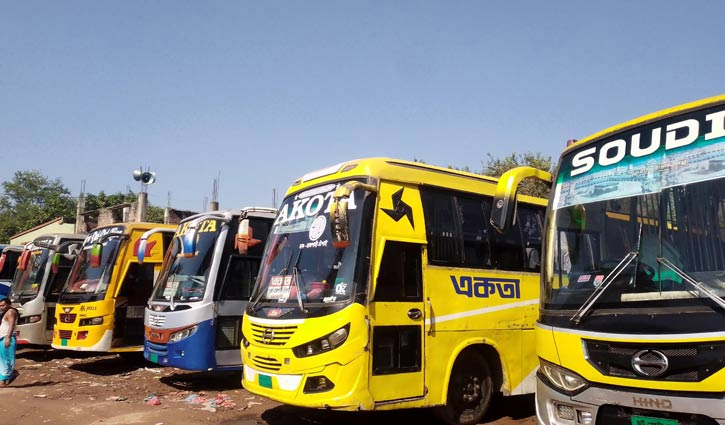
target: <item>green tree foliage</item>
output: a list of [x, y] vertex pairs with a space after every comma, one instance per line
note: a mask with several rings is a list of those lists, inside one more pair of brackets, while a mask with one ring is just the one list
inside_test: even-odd
[[87, 193], [85, 203], [85, 211], [92, 211], [117, 205], [136, 201], [137, 195], [130, 191], [126, 193], [118, 192], [111, 194], [107, 194], [101, 190], [97, 195]]
[[74, 217], [76, 200], [71, 197], [69, 189], [64, 186], [60, 179], [51, 180], [37, 170], [15, 171], [12, 180], [1, 183], [3, 192], [0, 196], [0, 240], [7, 242], [13, 235], [59, 217]]
[[146, 221], [153, 223], [164, 223], [164, 208], [159, 207], [150, 205], [148, 205], [146, 213]]
[[[553, 173], [554, 167], [551, 157], [545, 157], [540, 153], [526, 152], [522, 154], [513, 153], [509, 156], [501, 158], [494, 158], [489, 152], [487, 161], [483, 162], [483, 169], [480, 174], [496, 177], [500, 177], [505, 172], [513, 168], [521, 166], [528, 166]], [[540, 181], [531, 178], [523, 180], [519, 187], [519, 193], [539, 197], [548, 198], [550, 190], [548, 185]]]

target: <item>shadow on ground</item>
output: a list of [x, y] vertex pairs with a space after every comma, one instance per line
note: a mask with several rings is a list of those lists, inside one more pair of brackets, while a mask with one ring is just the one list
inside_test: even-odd
[[[385, 424], [390, 423], [424, 425], [441, 424], [431, 409], [405, 409], [390, 411], [368, 412], [344, 412], [316, 409], [309, 409], [283, 405], [265, 411], [261, 416], [262, 420], [269, 425], [295, 425], [299, 424], [332, 425], [344, 424], [349, 425], [367, 425], [377, 423]], [[528, 418], [535, 414], [533, 394], [524, 396], [506, 397], [493, 397], [490, 411], [481, 423], [483, 424], [509, 418], [516, 420]], [[223, 422], [222, 425], [253, 425], [259, 422], [248, 416], [241, 416], [235, 419]]]
[[160, 378], [161, 382], [179, 390], [195, 391], [224, 391], [242, 389], [241, 380], [241, 371], [236, 372], [182, 372]]
[[95, 353], [94, 360], [86, 361], [68, 366], [70, 369], [99, 376], [109, 376], [130, 373], [136, 370], [141, 369], [149, 365], [142, 357], [123, 357], [113, 354], [104, 355], [98, 359], [99, 354]]
[[58, 350], [43, 346], [35, 346], [31, 345], [18, 348], [16, 355], [16, 359], [26, 359], [35, 362], [43, 363], [56, 360], [73, 359], [84, 359], [96, 357], [100, 354], [96, 353], [82, 352], [66, 350]]

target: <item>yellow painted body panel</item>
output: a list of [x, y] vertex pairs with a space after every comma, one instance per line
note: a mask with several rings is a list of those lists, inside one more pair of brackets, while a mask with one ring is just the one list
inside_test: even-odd
[[[533, 374], [538, 363], [535, 353], [534, 324], [538, 313], [539, 275], [535, 273], [505, 272], [498, 270], [432, 266], [428, 264], [426, 229], [419, 188], [423, 184], [493, 197], [497, 179], [418, 163], [381, 158], [373, 158], [346, 162], [299, 179], [288, 191], [287, 197], [320, 184], [363, 178], [378, 187], [370, 257], [370, 273], [367, 306], [354, 303], [342, 310], [324, 317], [288, 320], [255, 318], [246, 314], [241, 328], [250, 345], [241, 347], [244, 366], [243, 386], [251, 392], [287, 404], [309, 407], [348, 410], [383, 410], [441, 405], [446, 403], [450, 372], [459, 353], [470, 345], [485, 346], [497, 353], [501, 363], [502, 387], [494, 389], [509, 394], [532, 393], [534, 388]], [[386, 241], [417, 243], [422, 247], [423, 300], [414, 302], [389, 302], [372, 300]], [[423, 354], [421, 371], [374, 376], [371, 339], [376, 325], [393, 326], [420, 326]], [[350, 336], [342, 345], [330, 351], [304, 358], [296, 358], [291, 349], [324, 336], [347, 324], [351, 323]], [[282, 347], [262, 343], [260, 335], [264, 328], [275, 329], [281, 326], [294, 326], [294, 334]], [[333, 390], [317, 393], [303, 393], [307, 378], [323, 375], [335, 384]], [[396, 220], [384, 211], [394, 209], [392, 198], [397, 192], [412, 211], [412, 220], [405, 217]], [[521, 195], [518, 200], [543, 207], [547, 201]], [[267, 359], [273, 359], [280, 367], [272, 372], [260, 366]], [[411, 319], [406, 313], [416, 308], [424, 313], [419, 319]], [[463, 282], [470, 278], [470, 290]], [[518, 280], [517, 285], [505, 279]]]
[[[113, 265], [113, 270], [104, 299], [97, 301], [72, 304], [56, 304], [55, 319], [52, 348], [80, 351], [111, 352], [134, 352], [143, 350], [143, 342], [139, 345], [123, 345], [118, 339], [114, 339], [113, 335], [116, 307], [119, 293], [130, 266], [138, 261], [133, 252], [134, 246], [143, 233], [154, 228], [162, 228], [175, 229], [177, 226], [153, 223], [121, 223], [109, 226], [124, 226], [125, 239], [121, 241], [115, 261]], [[160, 272], [164, 254], [164, 246], [161, 233], [156, 233], [149, 238], [149, 246], [154, 242], [150, 252], [145, 258], [144, 263], [154, 264], [154, 277]], [[103, 317], [103, 323], [99, 325], [92, 325], [80, 326], [80, 319]], [[61, 323], [62, 314], [73, 314], [75, 318], [72, 323]], [[78, 339], [79, 332], [84, 332], [88, 334], [82, 339]], [[65, 336], [70, 335], [70, 338], [60, 338], [61, 330]]]

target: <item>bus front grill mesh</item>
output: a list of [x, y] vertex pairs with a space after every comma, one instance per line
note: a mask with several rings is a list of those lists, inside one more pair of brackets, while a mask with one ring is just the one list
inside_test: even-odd
[[266, 370], [275, 371], [280, 370], [282, 364], [274, 358], [270, 357], [254, 356], [252, 361], [257, 368]]
[[251, 323], [252, 336], [251, 336], [252, 340], [260, 344], [276, 346], [284, 346], [289, 340], [295, 332], [298, 327], [294, 325], [288, 326], [266, 325]]

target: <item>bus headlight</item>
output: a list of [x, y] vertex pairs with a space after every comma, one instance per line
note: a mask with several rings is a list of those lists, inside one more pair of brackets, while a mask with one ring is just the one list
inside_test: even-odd
[[583, 390], [588, 384], [586, 380], [577, 374], [567, 369], [544, 360], [540, 358], [540, 374], [551, 384], [558, 389], [569, 395], [573, 395]]
[[293, 352], [297, 358], [310, 356], [322, 353], [323, 352], [329, 351], [343, 344], [346, 340], [349, 334], [350, 323], [337, 330], [325, 336], [293, 348]]
[[28, 316], [20, 317], [17, 324], [20, 325], [40, 322], [41, 318], [41, 315], [30, 315], [32, 316]]
[[194, 334], [197, 328], [196, 324], [194, 326], [175, 332], [171, 334], [169, 338], [169, 342], [178, 342]]
[[79, 324], [79, 326], [100, 325], [103, 324], [103, 317], [96, 317], [92, 318], [80, 319]]

